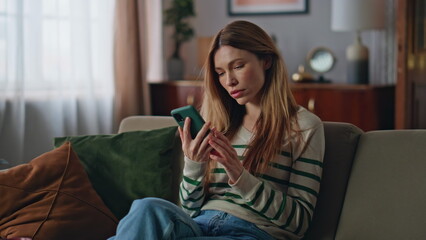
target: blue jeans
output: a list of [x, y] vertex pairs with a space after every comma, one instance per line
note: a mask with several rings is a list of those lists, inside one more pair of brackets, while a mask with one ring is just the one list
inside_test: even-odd
[[194, 240], [211, 239], [224, 239], [255, 240], [259, 239], [264, 240], [274, 240], [271, 236], [259, 228], [254, 224], [221, 211], [213, 210], [206, 210], [201, 212], [198, 216], [193, 219], [189, 216], [180, 208], [174, 204], [165, 200], [157, 198], [146, 198], [134, 201], [129, 212], [119, 223], [117, 230], [116, 235], [107, 240], [135, 240], [139, 239], [143, 240], [178, 239]]

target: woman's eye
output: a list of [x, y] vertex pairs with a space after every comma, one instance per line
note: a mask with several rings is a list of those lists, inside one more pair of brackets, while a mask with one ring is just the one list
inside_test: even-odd
[[243, 67], [245, 65], [241, 64], [239, 65], [238, 65], [234, 67], [235, 69], [239, 69]]
[[218, 76], [220, 77], [224, 75], [224, 72], [217, 72]]

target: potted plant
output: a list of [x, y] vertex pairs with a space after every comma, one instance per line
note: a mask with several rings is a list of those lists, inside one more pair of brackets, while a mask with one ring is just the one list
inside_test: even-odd
[[183, 79], [183, 73], [184, 65], [180, 55], [181, 44], [191, 39], [194, 35], [194, 31], [188, 20], [189, 17], [195, 16], [193, 4], [193, 0], [172, 0], [170, 8], [166, 9], [164, 14], [165, 18], [165, 25], [173, 27], [174, 31], [172, 38], [174, 42], [174, 52], [169, 60], [168, 65], [169, 78], [173, 80]]

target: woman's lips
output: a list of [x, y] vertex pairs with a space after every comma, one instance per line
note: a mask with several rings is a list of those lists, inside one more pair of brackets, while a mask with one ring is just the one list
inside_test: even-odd
[[242, 96], [243, 95], [243, 91], [245, 90], [233, 90], [235, 91], [231, 91], [230, 95], [234, 98], [238, 98]]

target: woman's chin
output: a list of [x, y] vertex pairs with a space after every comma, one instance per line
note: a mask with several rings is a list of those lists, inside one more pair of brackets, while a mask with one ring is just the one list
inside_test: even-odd
[[236, 102], [240, 105], [244, 105], [248, 102], [242, 98], [238, 98], [240, 99], [235, 99]]

